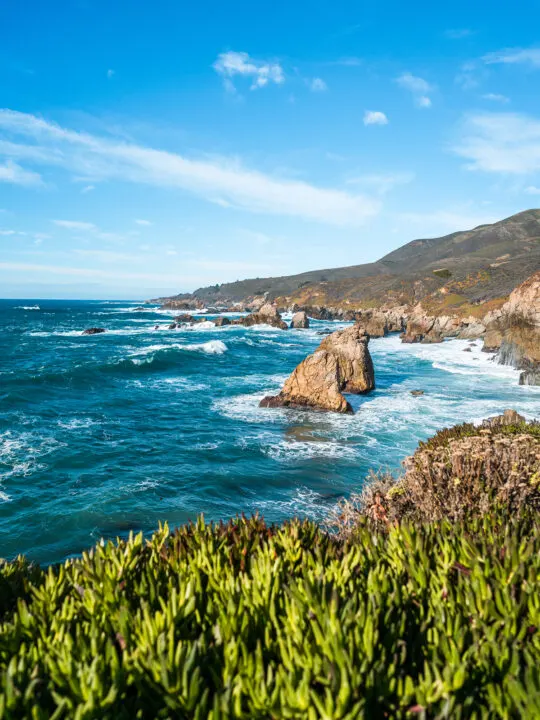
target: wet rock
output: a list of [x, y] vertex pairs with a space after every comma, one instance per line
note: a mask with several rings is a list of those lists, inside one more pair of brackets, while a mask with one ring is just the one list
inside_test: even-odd
[[283, 321], [277, 307], [267, 303], [259, 309], [259, 310], [235, 321], [235, 324], [239, 324], [248, 327], [255, 325], [265, 324], [285, 330], [288, 329], [288, 325]]
[[171, 323], [168, 327], [169, 330], [175, 330], [177, 328], [177, 324], [175, 323]]
[[416, 397], [424, 395], [425, 391], [421, 390], [414, 390], [410, 391], [410, 393], [412, 396]]
[[226, 317], [221, 317], [214, 320], [214, 323], [216, 327], [221, 327], [226, 326], [231, 324], [230, 318]]
[[296, 329], [305, 329], [309, 328], [309, 319], [305, 311], [297, 311], [293, 316], [291, 322], [290, 327]]
[[359, 325], [334, 332], [323, 340], [317, 350], [300, 363], [285, 383], [280, 395], [266, 397], [260, 402], [260, 407], [282, 407], [305, 408], [342, 413], [353, 413], [352, 408], [342, 393], [367, 393], [375, 387], [373, 363], [368, 349], [369, 337]]
[[104, 333], [107, 331], [103, 328], [96, 327], [92, 327], [84, 330], [81, 334], [84, 335], [92, 335]]
[[471, 347], [467, 347], [463, 349], [463, 352], [472, 352], [472, 351]]

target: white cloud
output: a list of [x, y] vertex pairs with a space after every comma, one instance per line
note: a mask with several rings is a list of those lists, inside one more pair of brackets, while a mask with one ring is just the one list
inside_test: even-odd
[[8, 160], [5, 165], [0, 165], [0, 182], [3, 182], [25, 186], [38, 186], [43, 184], [41, 176], [37, 173], [25, 169], [11, 160]]
[[467, 169], [514, 174], [527, 174], [540, 171], [540, 121], [525, 115], [514, 113], [482, 113], [468, 116], [464, 124], [461, 139], [453, 148], [454, 152], [470, 161]]
[[16, 231], [12, 230], [0, 230], [0, 236], [11, 236], [16, 234]]
[[279, 62], [275, 61], [266, 61], [256, 60], [250, 57], [248, 53], [229, 51], [219, 55], [213, 66], [217, 73], [226, 79], [229, 79], [225, 86], [228, 91], [235, 88], [230, 78], [237, 76], [249, 77], [252, 81], [251, 88], [253, 90], [264, 87], [270, 83], [281, 84], [285, 82], [285, 76], [282, 68]]
[[504, 103], [504, 104], [509, 102], [509, 98], [501, 94], [493, 93], [487, 93], [483, 95], [482, 96], [483, 99], [495, 102]]
[[84, 187], [83, 187], [80, 192], [83, 194], [85, 194], [94, 190], [96, 186], [92, 185], [88, 185]]
[[524, 189], [524, 193], [525, 193], [529, 195], [540, 195], [540, 188], [530, 185], [532, 186], [529, 186]]
[[322, 78], [317, 77], [310, 80], [309, 85], [310, 89], [314, 92], [322, 92], [327, 91], [328, 87], [326, 83]]
[[200, 196], [211, 202], [220, 201], [249, 212], [298, 217], [308, 220], [339, 225], [358, 226], [380, 211], [380, 202], [372, 198], [338, 189], [319, 187], [306, 182], [266, 174], [242, 166], [237, 159], [211, 159], [195, 160], [173, 153], [128, 143], [122, 140], [107, 138], [69, 130], [32, 115], [8, 110], [0, 110], [0, 130], [12, 137], [26, 138], [17, 142], [0, 140], [0, 153], [24, 158], [40, 165], [60, 167], [77, 176], [85, 176], [94, 181], [115, 180], [177, 188]]
[[486, 64], [527, 64], [536, 67], [540, 67], [540, 48], [509, 48], [487, 54], [482, 58]]
[[53, 223], [58, 226], [67, 229], [72, 230], [89, 231], [93, 231], [97, 230], [97, 226], [92, 223], [78, 221], [64, 220], [53, 220]]
[[135, 223], [141, 226], [150, 226], [153, 224], [149, 221], [144, 219], [137, 219], [136, 218]]
[[435, 88], [424, 79], [407, 72], [396, 78], [396, 82], [403, 88], [407, 90], [413, 94], [417, 107], [423, 108], [427, 108], [431, 106], [431, 101], [428, 94]]
[[378, 194], [383, 195], [389, 192], [395, 187], [399, 185], [407, 184], [413, 181], [415, 177], [414, 173], [408, 172], [394, 172], [392, 173], [368, 174], [355, 177], [349, 179], [347, 183], [365, 187]]
[[418, 107], [423, 108], [427, 108], [431, 107], [432, 103], [431, 99], [429, 97], [425, 96], [420, 96], [415, 99], [415, 101]]
[[364, 114], [363, 121], [364, 125], [387, 125], [389, 121], [385, 113], [380, 111], [366, 111]]

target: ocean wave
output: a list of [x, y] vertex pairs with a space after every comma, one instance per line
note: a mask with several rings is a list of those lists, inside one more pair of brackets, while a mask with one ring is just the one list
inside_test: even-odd
[[13, 309], [19, 309], [27, 311], [38, 310], [40, 310], [41, 309], [39, 305], [34, 305], [32, 306], [17, 306]]

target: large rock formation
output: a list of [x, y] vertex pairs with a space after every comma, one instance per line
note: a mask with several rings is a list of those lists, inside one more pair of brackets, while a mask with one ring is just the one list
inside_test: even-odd
[[304, 311], [299, 311], [294, 313], [291, 322], [290, 327], [294, 329], [305, 329], [309, 328], [309, 319], [307, 313]]
[[484, 340], [484, 351], [497, 351], [497, 360], [502, 364], [508, 364], [522, 370], [520, 377], [520, 384], [540, 384], [540, 271], [538, 271], [515, 289], [510, 295], [508, 300], [502, 307], [500, 312], [493, 316], [487, 328]]
[[366, 393], [375, 387], [373, 363], [368, 348], [369, 337], [360, 326], [356, 325], [343, 330], [337, 331], [323, 340], [317, 350], [300, 363], [286, 382], [281, 392], [276, 396], [265, 397], [260, 403], [260, 407], [279, 407], [306, 408], [343, 413], [353, 413], [352, 407], [341, 393]]

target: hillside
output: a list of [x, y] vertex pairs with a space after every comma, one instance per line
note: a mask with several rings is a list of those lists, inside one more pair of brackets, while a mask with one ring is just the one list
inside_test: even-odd
[[445, 302], [451, 301], [475, 303], [507, 296], [512, 289], [540, 267], [540, 210], [532, 209], [491, 224], [437, 238], [414, 240], [373, 263], [312, 271], [290, 276], [251, 279], [198, 289], [194, 293], [175, 296], [174, 300], [197, 299], [206, 304], [240, 302], [254, 296], [267, 293], [269, 298], [285, 303], [339, 305], [348, 301], [366, 307], [387, 303], [414, 303], [444, 287]]

